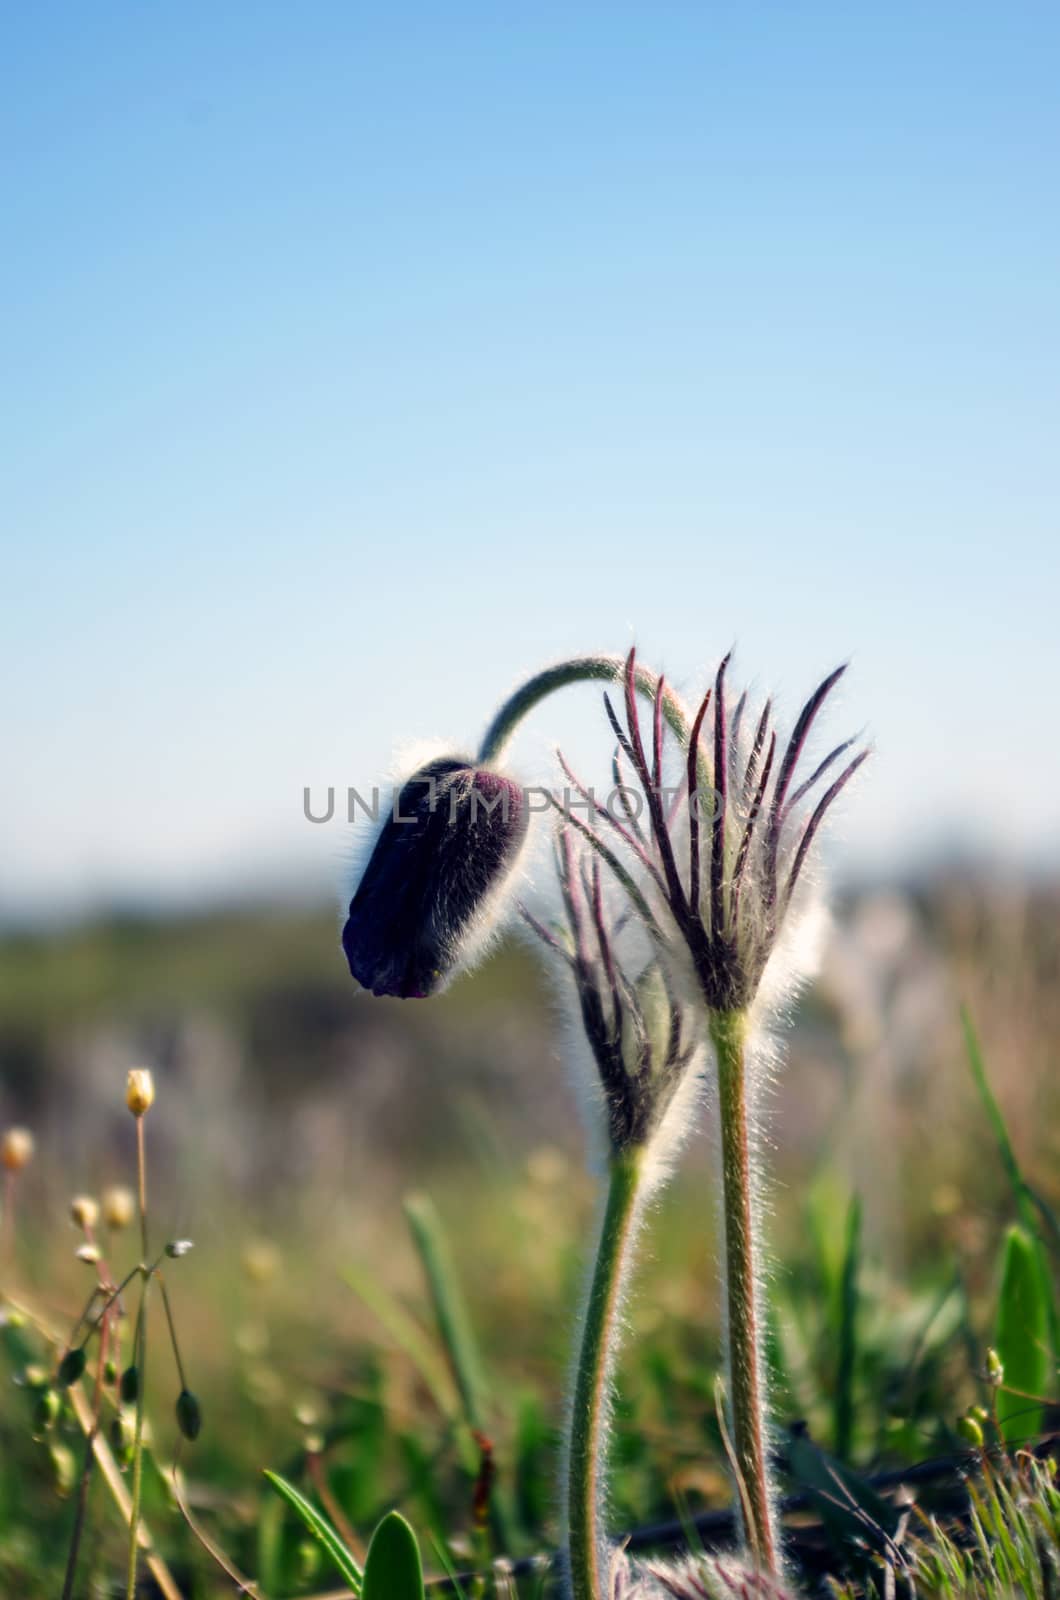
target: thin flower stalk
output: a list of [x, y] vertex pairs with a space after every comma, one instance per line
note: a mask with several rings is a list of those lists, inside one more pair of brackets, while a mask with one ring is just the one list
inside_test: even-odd
[[600, 862], [586, 847], [576, 848], [570, 828], [560, 827], [557, 838], [557, 873], [566, 920], [562, 927], [548, 928], [527, 910], [525, 918], [570, 974], [582, 1027], [595, 1070], [593, 1104], [606, 1153], [607, 1190], [579, 1336], [565, 1462], [570, 1591], [575, 1600], [604, 1600], [612, 1555], [607, 1537], [607, 1460], [613, 1388], [622, 1326], [622, 1310], [635, 1266], [636, 1243], [645, 1209], [691, 1119], [680, 1103], [684, 1093], [698, 1081], [696, 1037], [651, 951], [635, 978], [619, 948], [626, 930], [642, 938], [623, 913], [616, 918], [605, 900]]
[[606, 1526], [608, 1433], [622, 1310], [635, 1260], [635, 1244], [644, 1197], [644, 1159], [638, 1150], [610, 1161], [607, 1193], [579, 1346], [572, 1399], [566, 1462], [569, 1571], [573, 1600], [596, 1600], [605, 1595], [604, 1580], [609, 1558]]

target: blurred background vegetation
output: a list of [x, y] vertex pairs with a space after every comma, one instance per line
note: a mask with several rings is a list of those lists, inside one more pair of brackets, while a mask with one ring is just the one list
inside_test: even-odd
[[[190, 1237], [196, 1249], [168, 1270], [186, 1368], [206, 1417], [200, 1440], [182, 1452], [191, 1514], [267, 1595], [326, 1593], [337, 1578], [260, 1474], [273, 1466], [328, 1507], [357, 1546], [386, 1507], [399, 1505], [422, 1532], [428, 1568], [482, 1566], [498, 1553], [524, 1557], [554, 1546], [556, 1430], [593, 1201], [572, 1093], [560, 1061], [561, 1008], [532, 951], [516, 941], [433, 1003], [371, 1001], [348, 982], [332, 912], [272, 908], [156, 920], [118, 916], [55, 932], [9, 932], [0, 943], [0, 1122], [32, 1128], [38, 1153], [19, 1184], [16, 1285], [61, 1328], [75, 1321], [90, 1281], [68, 1213], [70, 1197], [134, 1179], [133, 1126], [123, 1101], [126, 1070], [150, 1065], [158, 1093], [147, 1123], [150, 1211], [156, 1239]], [[895, 889], [851, 889], [838, 904], [821, 976], [792, 1016], [789, 1060], [772, 1095], [775, 1269], [770, 1288], [778, 1416], [867, 1474], [953, 1451], [959, 1411], [983, 1397], [982, 1359], [993, 1336], [1000, 1256], [1014, 1196], [961, 1039], [960, 1004], [968, 1006], [1023, 1175], [1047, 1208], [1058, 1207], [1058, 892], [1054, 887], [944, 873]], [[621, 1382], [615, 1525], [641, 1529], [728, 1505], [729, 1493], [715, 1415], [719, 1328], [707, 1135], [693, 1144], [653, 1223]], [[44, 1433], [34, 1426], [33, 1329], [7, 1327], [0, 1412], [0, 1593], [58, 1595], [82, 1447], [69, 1419]], [[232, 1592], [152, 1471], [147, 1482], [147, 1522], [189, 1595]], [[148, 1384], [155, 1454], [166, 1465], [177, 1451], [177, 1378], [159, 1326]], [[121, 1525], [96, 1481], [83, 1570], [120, 1572]], [[117, 1266], [136, 1261], [133, 1236], [112, 1240]], [[1043, 1420], [1028, 1406], [1028, 1434]]]

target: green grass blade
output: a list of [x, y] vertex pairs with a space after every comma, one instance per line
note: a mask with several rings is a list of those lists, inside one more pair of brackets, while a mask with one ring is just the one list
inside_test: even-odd
[[[473, 1433], [488, 1433], [489, 1392], [479, 1348], [443, 1228], [431, 1199], [424, 1195], [410, 1195], [405, 1202], [406, 1217], [425, 1274], [440, 1335], [460, 1394], [466, 1426]], [[513, 1547], [513, 1519], [509, 1495], [502, 1481], [494, 1481], [491, 1497], [491, 1519], [502, 1550], [509, 1552]]]
[[[1003, 1437], [1010, 1444], [1041, 1432], [1042, 1410], [1023, 1397], [1045, 1395], [1050, 1373], [1048, 1309], [1043, 1295], [1036, 1242], [1021, 1226], [1013, 1225], [1006, 1236], [997, 1319], [996, 1348], [1003, 1366], [1005, 1388], [998, 1393], [998, 1415]], [[1006, 1393], [1007, 1388], [1019, 1390], [1021, 1394]]]
[[968, 1009], [962, 1005], [960, 1013], [966, 1051], [974, 1081], [997, 1141], [1002, 1162], [1012, 1188], [1018, 1212], [1025, 1227], [1033, 1234], [1034, 1224], [1029, 1210], [1027, 1191], [1002, 1113], [990, 1085], [979, 1040]]
[[366, 1271], [356, 1264], [346, 1268], [343, 1274], [344, 1280], [379, 1321], [395, 1346], [402, 1350], [419, 1373], [441, 1413], [450, 1420], [455, 1420], [461, 1413], [461, 1400], [444, 1358], [414, 1318]]
[[433, 1203], [425, 1195], [412, 1195], [405, 1200], [405, 1211], [414, 1242], [424, 1270], [441, 1338], [447, 1352], [468, 1425], [481, 1431], [485, 1426], [487, 1404], [484, 1371], [469, 1315], [456, 1275], [447, 1241]]
[[362, 1600], [424, 1600], [424, 1586], [421, 1559], [416, 1536], [408, 1522], [398, 1512], [390, 1511], [378, 1524], [372, 1536], [366, 1561], [362, 1594]]
[[1055, 1355], [1060, 1354], [1060, 1328], [1048, 1259], [1041, 1239], [1034, 1194], [1022, 1173], [1002, 1114], [989, 1082], [985, 1062], [974, 1025], [967, 1008], [962, 1006], [961, 1017], [967, 1054], [974, 1081], [997, 1140], [1001, 1159], [1013, 1191], [1017, 1214], [1028, 1239], [1032, 1242], [1041, 1295], [1046, 1310], [1049, 1347]]
[[283, 1566], [283, 1533], [284, 1507], [280, 1500], [271, 1496], [264, 1497], [257, 1525], [257, 1582], [266, 1595], [278, 1594], [282, 1584]]
[[834, 1416], [834, 1446], [836, 1455], [842, 1460], [850, 1460], [854, 1415], [853, 1391], [857, 1362], [858, 1277], [860, 1268], [862, 1211], [859, 1197], [855, 1196], [850, 1203], [847, 1217], [844, 1256], [840, 1275], [838, 1315], [839, 1329]]
[[331, 1524], [304, 1496], [279, 1474], [266, 1470], [264, 1475], [275, 1490], [295, 1512], [309, 1531], [319, 1542], [341, 1575], [355, 1595], [361, 1595], [364, 1576], [351, 1554]]
[[1056, 1252], [1060, 1252], [1060, 1219], [1053, 1208], [1042, 1194], [1028, 1182], [1024, 1182], [1026, 1190], [1037, 1210], [1049, 1242]]

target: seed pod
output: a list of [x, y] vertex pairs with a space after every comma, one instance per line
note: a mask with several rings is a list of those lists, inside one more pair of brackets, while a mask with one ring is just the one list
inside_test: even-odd
[[116, 1364], [112, 1359], [108, 1359], [104, 1364], [103, 1375], [103, 1381], [108, 1386], [112, 1386], [117, 1382], [118, 1373]]
[[984, 1442], [984, 1437], [982, 1428], [978, 1420], [968, 1412], [958, 1419], [956, 1426], [957, 1431], [961, 1438], [975, 1448], [982, 1449]]
[[126, 1404], [135, 1404], [139, 1396], [140, 1385], [138, 1367], [133, 1363], [125, 1369], [121, 1375], [120, 1388], [121, 1400]]
[[104, 1190], [102, 1197], [102, 1214], [107, 1227], [114, 1231], [120, 1231], [131, 1223], [136, 1213], [136, 1202], [132, 1191], [124, 1186], [112, 1186]]
[[126, 1465], [132, 1458], [135, 1440], [135, 1428], [130, 1418], [123, 1413], [119, 1413], [111, 1419], [109, 1427], [109, 1440], [115, 1456], [121, 1465]]
[[84, 1372], [87, 1360], [86, 1354], [83, 1346], [77, 1346], [67, 1351], [59, 1365], [57, 1375], [57, 1385], [62, 1388], [68, 1388], [79, 1380]]
[[76, 1226], [84, 1230], [91, 1230], [96, 1226], [99, 1216], [99, 1206], [95, 1199], [87, 1195], [78, 1195], [71, 1201], [70, 1208], [71, 1219]]
[[199, 1402], [191, 1391], [183, 1388], [176, 1403], [176, 1416], [181, 1433], [190, 1441], [196, 1440], [200, 1433], [202, 1420]]
[[993, 1387], [1000, 1387], [1004, 1381], [1004, 1367], [996, 1350], [990, 1347], [987, 1351], [985, 1364], [986, 1372], [986, 1381]]
[[154, 1102], [155, 1092], [151, 1071], [145, 1069], [135, 1069], [128, 1072], [126, 1096], [127, 1107], [134, 1117], [139, 1118], [146, 1114]]
[[54, 1475], [55, 1486], [58, 1493], [64, 1496], [70, 1492], [76, 1480], [77, 1464], [74, 1454], [65, 1444], [56, 1442], [51, 1445], [49, 1453]]
[[29, 1130], [21, 1127], [11, 1127], [6, 1129], [0, 1140], [0, 1163], [6, 1171], [16, 1173], [22, 1170], [32, 1159], [35, 1147], [35, 1141]]
[[60, 1402], [58, 1394], [50, 1387], [38, 1393], [34, 1409], [34, 1424], [36, 1432], [43, 1432], [52, 1427], [58, 1416], [60, 1408]]
[[423, 997], [441, 991], [485, 933], [501, 887], [510, 874], [526, 837], [529, 818], [523, 790], [510, 779], [459, 757], [434, 760], [413, 774], [397, 792], [391, 816], [385, 821], [351, 903], [342, 938], [351, 974], [365, 988], [380, 996]]

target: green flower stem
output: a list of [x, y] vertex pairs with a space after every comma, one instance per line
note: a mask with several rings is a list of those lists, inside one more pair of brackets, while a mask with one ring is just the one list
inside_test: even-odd
[[138, 1371], [137, 1394], [130, 1502], [127, 1600], [135, 1600], [137, 1575], [141, 1507], [145, 1408], [147, 1315], [150, 1284], [154, 1269], [149, 1263], [146, 1185], [146, 1152], [143, 1114], [136, 1116], [137, 1188], [142, 1254], [140, 1266], [141, 1288], [138, 1318], [132, 1360]]
[[133, 1362], [138, 1370], [138, 1379], [130, 1499], [127, 1600], [135, 1600], [136, 1592], [141, 1510], [144, 1439], [146, 1364], [147, 1306], [150, 1283], [149, 1269], [144, 1266], [136, 1337], [133, 1344]]
[[607, 1600], [607, 1548], [604, 1522], [608, 1432], [613, 1381], [623, 1299], [633, 1261], [634, 1245], [643, 1194], [643, 1153], [636, 1149], [611, 1157], [609, 1187], [583, 1327], [576, 1370], [568, 1446], [567, 1481], [570, 1575], [572, 1600]]
[[756, 1267], [760, 1250], [749, 1132], [746, 1073], [747, 1016], [742, 1012], [711, 1012], [710, 1028], [717, 1055], [723, 1186], [724, 1264], [727, 1303], [732, 1441], [746, 1540], [751, 1556], [760, 1568], [776, 1575], [779, 1565], [769, 1468], [766, 1415]]
[[[543, 670], [528, 680], [513, 693], [496, 714], [482, 741], [478, 758], [483, 762], [493, 762], [499, 758], [521, 720], [544, 699], [557, 690], [577, 683], [591, 681], [622, 682], [626, 670], [624, 659], [617, 656], [589, 655], [568, 659]], [[668, 684], [663, 692], [663, 713], [683, 748], [687, 748], [690, 732], [690, 721], [685, 706]], [[660, 680], [648, 669], [639, 665], [635, 668], [637, 689], [654, 702]]]

